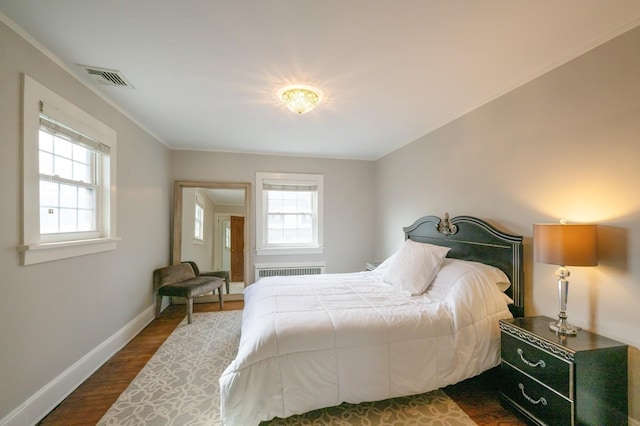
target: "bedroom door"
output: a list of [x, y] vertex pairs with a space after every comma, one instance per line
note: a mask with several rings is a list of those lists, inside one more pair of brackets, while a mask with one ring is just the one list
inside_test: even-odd
[[244, 217], [238, 216], [231, 216], [231, 264], [230, 279], [234, 282], [240, 282], [244, 281]]

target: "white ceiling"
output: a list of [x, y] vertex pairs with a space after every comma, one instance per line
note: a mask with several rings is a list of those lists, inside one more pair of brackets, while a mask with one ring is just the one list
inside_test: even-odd
[[213, 189], [204, 189], [213, 203], [220, 205], [237, 206], [245, 206], [245, 193], [244, 189], [229, 189], [215, 188]]
[[[170, 148], [363, 159], [377, 159], [598, 45], [640, 24], [640, 0], [285, 0], [224, 1], [212, 0], [0, 0], [0, 10], [8, 24], [28, 35], [66, 65], [74, 73]], [[279, 104], [275, 94], [280, 87], [292, 83], [312, 84], [324, 90], [325, 101], [311, 112], [299, 117]], [[136, 89], [118, 88], [98, 85], [75, 64], [120, 70]]]

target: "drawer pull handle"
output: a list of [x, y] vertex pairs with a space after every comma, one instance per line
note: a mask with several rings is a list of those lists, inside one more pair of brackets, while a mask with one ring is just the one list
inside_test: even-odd
[[518, 348], [517, 351], [523, 363], [528, 366], [534, 368], [539, 366], [543, 368], [546, 367], [546, 362], [545, 364], [544, 360], [540, 360], [534, 363], [526, 359], [525, 358], [522, 349]]
[[523, 396], [526, 400], [532, 404], [536, 405], [541, 403], [541, 404], [546, 406], [547, 402], [545, 398], [541, 397], [537, 400], [535, 400], [526, 394], [524, 390], [524, 385], [521, 383], [519, 383], [518, 386], [520, 389]]

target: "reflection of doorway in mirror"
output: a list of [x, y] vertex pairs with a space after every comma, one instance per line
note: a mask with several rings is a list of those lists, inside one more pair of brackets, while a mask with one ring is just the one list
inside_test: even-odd
[[215, 244], [214, 257], [213, 261], [215, 270], [229, 271], [231, 284], [230, 287], [230, 294], [241, 294], [244, 288], [244, 216], [231, 213], [216, 213], [215, 218]]

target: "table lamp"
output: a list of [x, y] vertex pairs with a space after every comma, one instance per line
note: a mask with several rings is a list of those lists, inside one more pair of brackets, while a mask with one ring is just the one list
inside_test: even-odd
[[558, 293], [560, 308], [558, 320], [550, 323], [550, 329], [562, 334], [575, 335], [580, 328], [567, 323], [566, 308], [569, 282], [566, 278], [570, 276], [567, 266], [596, 266], [598, 262], [597, 255], [597, 226], [593, 224], [533, 224], [533, 230], [534, 260], [544, 263], [558, 265], [556, 273], [559, 277], [558, 282]]

